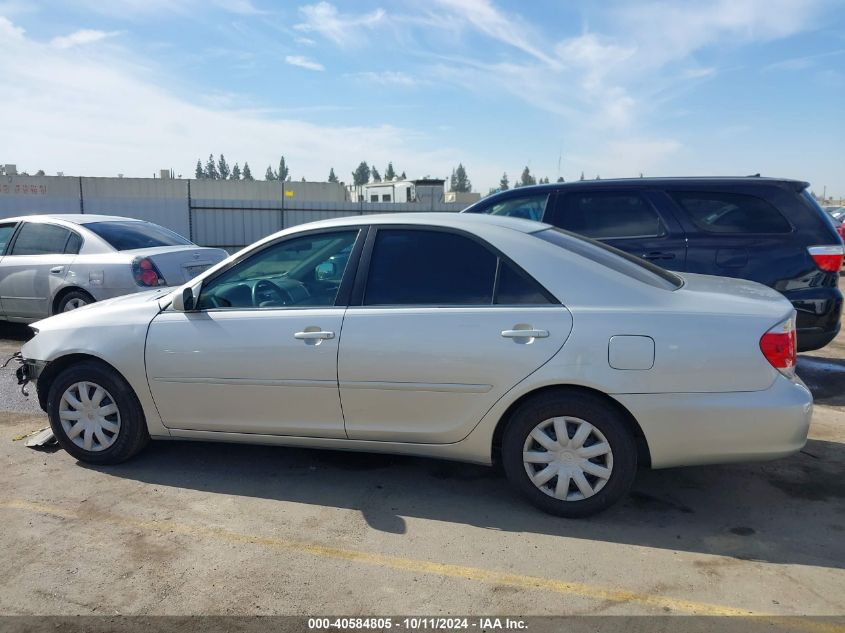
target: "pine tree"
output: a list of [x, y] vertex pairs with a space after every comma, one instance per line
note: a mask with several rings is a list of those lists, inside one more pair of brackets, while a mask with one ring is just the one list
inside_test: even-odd
[[202, 164], [200, 159], [198, 159], [196, 166], [195, 174], [195, 178], [197, 179], [201, 179], [205, 178], [205, 174], [203, 169]]
[[205, 168], [205, 177], [209, 179], [215, 180], [219, 178], [219, 173], [218, 173], [213, 154], [210, 154], [207, 162]]
[[390, 161], [386, 170], [385, 169], [384, 179], [387, 181], [393, 181], [397, 176], [391, 161]]
[[403, 171], [400, 176], [400, 180], [407, 180], [407, 177], [405, 171]]
[[471, 183], [468, 177], [465, 169], [461, 163], [459, 163], [458, 167], [453, 169], [450, 181], [450, 191], [455, 192], [467, 192], [471, 191]]
[[354, 186], [360, 186], [368, 183], [370, 178], [370, 168], [366, 162], [362, 161], [356, 169], [356, 170], [352, 172], [353, 182]]
[[248, 162], [245, 162], [245, 163], [242, 174], [243, 180], [252, 181], [254, 180], [249, 167]]
[[507, 190], [511, 187], [509, 187], [509, 182], [508, 177], [506, 172], [504, 172], [499, 184], [499, 190]]
[[240, 180], [241, 178], [241, 170], [238, 163], [236, 162], [232, 170], [230, 178], [232, 180]]
[[565, 182], [564, 177], [560, 176], [559, 176], [556, 182], [561, 183]]
[[274, 172], [271, 166], [268, 166], [264, 176], [265, 181], [279, 180], [278, 179], [277, 174]]
[[371, 175], [374, 182], [381, 182], [382, 178], [380, 174], [376, 168], [372, 166], [371, 171]]
[[333, 166], [330, 170], [328, 178], [328, 182], [333, 183], [337, 183], [338, 181], [337, 177], [334, 171]]
[[277, 174], [277, 178], [282, 181], [289, 180], [289, 169], [286, 163], [284, 156], [280, 156], [279, 168]]
[[217, 165], [217, 169], [218, 173], [220, 179], [224, 180], [228, 179], [231, 174], [231, 171], [228, 164], [225, 159], [224, 155], [220, 154]]
[[580, 181], [584, 181], [585, 179], [584, 173], [582, 170], [580, 177]]
[[536, 178], [531, 174], [528, 166], [526, 166], [523, 171], [520, 178], [519, 184], [522, 186], [534, 185], [537, 184]]

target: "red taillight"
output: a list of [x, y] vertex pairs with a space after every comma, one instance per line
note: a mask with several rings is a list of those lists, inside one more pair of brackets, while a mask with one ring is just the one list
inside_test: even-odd
[[152, 287], [166, 285], [166, 282], [152, 261], [148, 258], [137, 257], [132, 264], [133, 273], [136, 283], [142, 286]]
[[797, 354], [797, 339], [794, 316], [772, 328], [764, 334], [760, 340], [760, 348], [763, 354], [771, 365], [783, 374], [789, 377], [794, 377]]
[[838, 272], [842, 266], [845, 255], [845, 246], [839, 245], [834, 246], [817, 246], [809, 247], [808, 250], [817, 266], [822, 270], [828, 272]]

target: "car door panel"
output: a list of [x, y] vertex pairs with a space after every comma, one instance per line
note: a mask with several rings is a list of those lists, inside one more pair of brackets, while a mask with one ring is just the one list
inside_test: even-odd
[[[549, 360], [561, 349], [571, 330], [572, 320], [568, 310], [560, 305], [547, 307], [466, 307], [350, 308], [345, 318], [338, 359], [338, 376], [347, 434], [350, 439], [429, 443], [451, 443], [463, 439], [502, 395]], [[535, 329], [548, 336], [511, 338], [502, 334], [515, 329]]]
[[180, 429], [336, 438], [346, 438], [337, 387], [336, 360], [344, 307], [295, 310], [228, 310], [187, 313], [166, 311], [157, 316], [150, 325], [145, 353], [150, 389], [165, 426]]
[[76, 257], [76, 253], [65, 253], [65, 247], [72, 232], [67, 228], [45, 222], [24, 222], [18, 229], [4, 257], [0, 261], [0, 296], [7, 319], [30, 321], [47, 317], [52, 313], [51, 299], [62, 285], [69, 268]]

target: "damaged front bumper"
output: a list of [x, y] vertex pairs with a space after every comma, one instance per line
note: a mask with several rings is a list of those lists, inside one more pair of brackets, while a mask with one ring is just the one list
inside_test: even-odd
[[10, 362], [15, 361], [19, 365], [15, 371], [17, 382], [21, 389], [21, 393], [25, 396], [30, 396], [26, 386], [31, 382], [35, 382], [47, 364], [48, 362], [29, 359], [25, 359], [20, 352], [17, 352], [5, 362], [1, 367], [6, 367]]

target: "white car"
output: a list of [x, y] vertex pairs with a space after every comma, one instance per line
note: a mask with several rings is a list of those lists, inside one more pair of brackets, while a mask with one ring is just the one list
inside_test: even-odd
[[605, 508], [627, 492], [638, 468], [778, 458], [799, 450], [805, 443], [812, 410], [812, 395], [795, 375], [795, 317], [791, 304], [774, 290], [750, 281], [668, 272], [603, 245], [536, 222], [496, 216], [425, 213], [342, 218], [305, 225], [277, 233], [245, 249], [174, 292], [160, 291], [112, 300], [35, 323], [36, 336], [23, 346], [19, 380], [37, 379], [38, 397], [62, 446], [80, 461], [118, 463], [140, 452], [150, 438], [208, 440], [412, 454], [487, 464], [501, 460], [510, 480], [539, 508], [564, 516], [584, 516]]
[[199, 247], [172, 231], [153, 223], [122, 217], [87, 214], [34, 215], [0, 220], [0, 320], [30, 322], [105, 299], [162, 286], [180, 285], [229, 256], [223, 249]]

